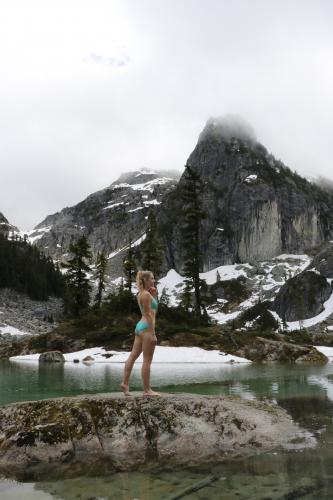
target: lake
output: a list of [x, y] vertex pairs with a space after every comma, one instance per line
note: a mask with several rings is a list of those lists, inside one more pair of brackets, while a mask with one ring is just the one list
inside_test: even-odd
[[[273, 364], [153, 364], [151, 370], [152, 388], [161, 392], [182, 392], [217, 395], [237, 395], [249, 399], [263, 399], [276, 402], [288, 411], [295, 421], [315, 434], [318, 444], [314, 449], [268, 453], [248, 459], [237, 458], [198, 468], [182, 467], [144, 472], [118, 473], [106, 476], [92, 477], [78, 477], [59, 481], [21, 482], [4, 479], [0, 480], [0, 500], [35, 499], [104, 499], [142, 500], [171, 499], [186, 488], [214, 475], [217, 479], [203, 488], [184, 497], [188, 499], [292, 499], [333, 498], [333, 362], [322, 366], [281, 365]], [[117, 391], [122, 376], [123, 364], [113, 364], [101, 363], [89, 365], [69, 363], [58, 365], [44, 365], [29, 361], [14, 362], [0, 360], [0, 404], [29, 400], [100, 392]], [[132, 372], [131, 389], [141, 391], [140, 366], [137, 362]]]

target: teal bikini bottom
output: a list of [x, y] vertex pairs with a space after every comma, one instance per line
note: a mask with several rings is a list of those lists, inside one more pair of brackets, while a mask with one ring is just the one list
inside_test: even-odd
[[140, 335], [140, 333], [144, 330], [148, 329], [149, 328], [149, 324], [147, 322], [140, 320], [137, 324], [135, 329], [135, 333], [136, 335]]

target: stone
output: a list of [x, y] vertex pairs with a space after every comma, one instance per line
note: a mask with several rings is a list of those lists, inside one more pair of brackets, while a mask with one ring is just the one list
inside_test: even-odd
[[85, 359], [84, 357], [82, 361], [84, 362], [88, 362], [93, 361], [96, 359], [89, 355], [85, 357]]
[[326, 242], [319, 251], [314, 257], [310, 265], [305, 270], [315, 270], [319, 272], [319, 273], [327, 278], [333, 278], [333, 244], [330, 242]]
[[235, 355], [249, 359], [255, 362], [263, 362], [296, 363], [306, 362], [311, 363], [325, 364], [329, 361], [327, 357], [316, 349], [314, 346], [309, 346], [294, 344], [290, 342], [278, 340], [273, 340], [258, 336], [256, 336], [253, 344], [246, 345], [234, 352]]
[[135, 391], [130, 398], [118, 393], [87, 395], [10, 404], [0, 407], [0, 473], [14, 478], [24, 473], [25, 480], [43, 479], [58, 475], [66, 476], [79, 467], [82, 474], [90, 472], [97, 466], [109, 471], [147, 469], [159, 466], [191, 466], [222, 460], [226, 457], [248, 456], [278, 449], [292, 450], [315, 446], [316, 440], [314, 436], [294, 422], [286, 410], [274, 404], [256, 400], [243, 400], [235, 396], [211, 396], [165, 393], [158, 397], [145, 397]]
[[273, 267], [271, 271], [272, 277], [274, 280], [280, 282], [284, 282], [286, 279], [286, 271], [284, 266], [282, 265], [275, 265], [277, 266]]
[[39, 362], [64, 362], [65, 360], [64, 356], [63, 356], [62, 352], [58, 351], [48, 351], [50, 352], [45, 352], [40, 354], [39, 358]]
[[332, 288], [325, 277], [310, 270], [306, 270], [291, 278], [281, 287], [274, 300], [270, 308], [278, 313], [281, 318], [285, 318], [286, 321], [297, 321], [316, 316], [324, 309], [323, 304], [330, 296], [332, 292]]

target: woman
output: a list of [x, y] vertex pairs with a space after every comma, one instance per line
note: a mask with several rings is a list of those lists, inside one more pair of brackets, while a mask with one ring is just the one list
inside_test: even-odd
[[158, 396], [161, 394], [150, 389], [150, 367], [157, 342], [155, 331], [155, 319], [158, 305], [157, 292], [155, 285], [154, 274], [150, 271], [138, 271], [136, 278], [136, 283], [139, 291], [137, 295], [137, 299], [142, 316], [141, 320], [137, 324], [135, 330], [135, 337], [133, 347], [130, 355], [125, 364], [124, 371], [123, 381], [120, 386], [126, 396], [130, 395], [129, 390], [129, 380], [134, 363], [143, 351], [143, 362], [141, 372], [142, 381], [143, 381], [144, 396]]

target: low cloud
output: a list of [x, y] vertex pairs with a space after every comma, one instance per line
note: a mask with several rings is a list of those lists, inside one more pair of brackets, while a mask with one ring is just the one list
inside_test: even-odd
[[333, 113], [333, 69], [329, 63], [333, 56], [333, 3], [329, 0], [282, 0], [278, 2], [263, 0], [180, 0], [81, 0], [59, 0], [51, 4], [42, 0], [3, 0], [0, 9], [0, 60], [2, 75], [0, 82], [0, 210], [10, 222], [24, 230], [29, 230], [50, 214], [77, 203], [91, 193], [109, 185], [124, 172], [139, 169], [144, 165], [150, 168], [182, 170], [209, 117], [230, 117], [220, 124], [226, 134], [234, 130], [247, 137], [255, 137], [277, 158], [304, 177], [314, 174], [332, 179], [331, 160], [331, 125]]
[[129, 55], [125, 54], [121, 54], [117, 56], [104, 56], [100, 54], [92, 53], [84, 59], [86, 60], [90, 60], [98, 64], [120, 67], [126, 66], [130, 63], [130, 59]]

